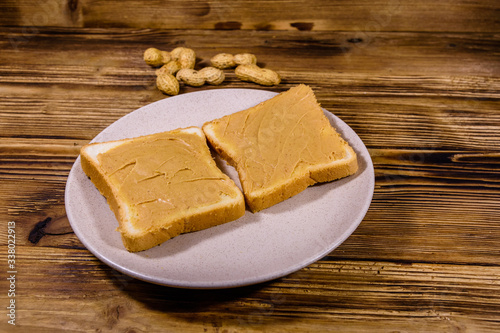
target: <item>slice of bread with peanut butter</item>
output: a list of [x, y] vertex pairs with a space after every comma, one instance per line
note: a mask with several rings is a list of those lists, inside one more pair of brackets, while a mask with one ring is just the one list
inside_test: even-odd
[[146, 250], [182, 233], [200, 230], [238, 219], [245, 214], [245, 202], [242, 193], [232, 180], [219, 169], [212, 157], [205, 136], [199, 127], [189, 127], [135, 138], [85, 145], [81, 150], [81, 163], [84, 171], [98, 189], [106, 198], [119, 223], [119, 230], [126, 249], [132, 252]]
[[299, 193], [315, 183], [331, 181], [354, 174], [358, 168], [356, 153], [351, 147], [332, 126], [317, 101], [311, 87], [301, 84], [255, 106], [206, 123], [202, 128], [211, 145], [238, 173], [246, 201], [250, 209], [254, 212], [270, 207]]

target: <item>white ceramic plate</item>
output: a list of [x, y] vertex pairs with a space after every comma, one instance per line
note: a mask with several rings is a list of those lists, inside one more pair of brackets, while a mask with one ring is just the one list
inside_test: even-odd
[[[278, 278], [298, 270], [318, 260], [331, 252], [352, 234], [364, 217], [370, 205], [374, 188], [374, 174], [372, 161], [364, 144], [354, 131], [340, 119], [325, 110], [332, 124], [353, 147], [358, 154], [359, 170], [355, 175], [334, 182], [316, 185], [285, 201], [255, 214], [247, 211], [244, 217], [232, 222], [201, 231], [181, 235], [147, 251], [132, 254], [125, 250], [119, 234], [116, 230], [118, 223], [103, 197], [83, 172], [78, 158], [72, 168], [66, 184], [65, 201], [67, 215], [74, 232], [83, 244], [99, 259], [116, 270], [135, 278], [157, 284], [186, 288], [226, 288], [254, 284]], [[254, 89], [213, 89], [170, 97], [138, 109], [115, 122], [94, 138], [93, 142], [99, 142], [139, 136], [189, 126], [200, 126], [205, 122], [255, 105], [277, 94], [273, 92]], [[240, 186], [236, 171], [218, 159], [219, 166]]]

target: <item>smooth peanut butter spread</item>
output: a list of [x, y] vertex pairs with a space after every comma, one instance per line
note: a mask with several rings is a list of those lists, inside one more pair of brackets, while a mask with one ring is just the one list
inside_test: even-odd
[[148, 229], [162, 223], [167, 214], [183, 213], [187, 210], [213, 204], [220, 201], [221, 197], [233, 193], [229, 178], [222, 173], [216, 166], [211, 156], [204, 137], [190, 133], [172, 131], [146, 136], [118, 146], [98, 155], [98, 159], [106, 175], [119, 190], [119, 195], [123, 197], [130, 205], [136, 218], [135, 222], [137, 227]]
[[327, 163], [344, 158], [345, 152], [344, 146], [345, 142], [331, 125], [317, 101], [312, 90], [308, 86], [299, 85], [253, 107], [224, 117], [217, 120], [217, 125], [212, 127], [221, 142], [228, 144], [233, 152], [231, 157], [235, 163], [245, 175], [242, 180], [242, 185], [246, 192], [251, 192], [277, 183], [290, 178], [296, 173], [302, 173], [310, 166]]

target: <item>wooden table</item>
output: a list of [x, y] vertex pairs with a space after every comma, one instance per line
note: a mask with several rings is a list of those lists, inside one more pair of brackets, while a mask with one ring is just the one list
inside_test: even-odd
[[[457, 0], [431, 1], [252, 1], [99, 1], [25, 0], [0, 2], [0, 255], [0, 332], [461, 332], [500, 332], [500, 2], [492, 0], [474, 1]], [[283, 278], [253, 286], [222, 290], [187, 290], [159, 286], [135, 280], [108, 267], [93, 256], [74, 235], [65, 214], [64, 190], [67, 177], [81, 147], [114, 121], [144, 105], [169, 97], [156, 90], [154, 70], [143, 62], [142, 51], [152, 46], [165, 50], [184, 45], [197, 51], [199, 69], [216, 53], [255, 53], [261, 65], [281, 73], [282, 84], [269, 88], [239, 81], [230, 69], [222, 86], [181, 87], [181, 94], [208, 89], [253, 88], [280, 92], [300, 83], [311, 85], [322, 105], [355, 129], [368, 148], [375, 166], [376, 184], [372, 205], [358, 229], [342, 245], [321, 260]], [[8, 324], [11, 300], [15, 300], [15, 326]], [[15, 248], [8, 241], [15, 232]]]

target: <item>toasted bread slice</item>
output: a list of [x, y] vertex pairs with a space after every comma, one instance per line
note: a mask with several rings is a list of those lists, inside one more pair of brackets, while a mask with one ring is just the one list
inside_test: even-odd
[[268, 100], [248, 109], [205, 123], [202, 128], [211, 145], [229, 164], [235, 167], [240, 179], [246, 201], [251, 211], [256, 212], [274, 205], [299, 193], [317, 182], [327, 182], [354, 174], [358, 167], [356, 154], [352, 148], [331, 125], [317, 101], [311, 88], [305, 85], [299, 85]]
[[234, 182], [217, 167], [212, 157], [204, 135], [201, 129], [196, 126], [134, 138], [86, 145], [81, 150], [81, 166], [97, 188], [106, 198], [119, 223], [119, 230], [126, 249], [132, 252], [146, 250], [182, 233], [201, 230], [237, 219], [245, 214], [245, 204], [243, 195]]

